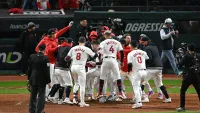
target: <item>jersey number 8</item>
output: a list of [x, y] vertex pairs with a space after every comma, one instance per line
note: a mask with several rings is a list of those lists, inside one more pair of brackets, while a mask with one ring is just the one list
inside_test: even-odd
[[80, 60], [81, 58], [81, 53], [77, 53], [76, 56], [76, 60]]

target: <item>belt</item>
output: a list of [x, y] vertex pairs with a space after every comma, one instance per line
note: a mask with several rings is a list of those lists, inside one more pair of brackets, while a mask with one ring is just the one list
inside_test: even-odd
[[138, 69], [138, 71], [141, 70], [147, 70], [145, 69]]
[[101, 68], [101, 65], [97, 65], [97, 68]]
[[103, 57], [106, 58], [114, 58], [116, 57], [108, 56]]

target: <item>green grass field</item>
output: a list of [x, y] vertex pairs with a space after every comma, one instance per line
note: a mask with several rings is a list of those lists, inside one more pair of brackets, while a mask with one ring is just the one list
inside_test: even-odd
[[[0, 82], [0, 94], [24, 94], [29, 93], [26, 88], [26, 81], [10, 81], [8, 82]], [[164, 85], [166, 86], [169, 93], [179, 93], [180, 91], [181, 84], [181, 80], [163, 80]], [[126, 92], [132, 92], [132, 87], [131, 89], [130, 83], [127, 79], [125, 82], [126, 90]], [[196, 91], [192, 87], [188, 89], [187, 93], [193, 94], [191, 93], [196, 93]], [[153, 88], [155, 92], [156, 90], [156, 89], [153, 81], [151, 80], [148, 82], [150, 83], [152, 88]]]

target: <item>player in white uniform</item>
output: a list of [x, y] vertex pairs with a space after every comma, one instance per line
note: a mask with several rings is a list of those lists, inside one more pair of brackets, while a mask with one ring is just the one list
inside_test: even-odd
[[[94, 88], [96, 88], [97, 92], [98, 91], [98, 87], [95, 87], [98, 83], [100, 81], [96, 81], [99, 79], [101, 72], [100, 74], [101, 61], [102, 63], [101, 59], [101, 55], [99, 54], [98, 53], [98, 57], [92, 61], [91, 60], [87, 62], [88, 72], [85, 74], [87, 75], [86, 80], [87, 81], [86, 84], [87, 92], [86, 90], [86, 95], [88, 98], [88, 100], [92, 100], [96, 99], [94, 97]], [[97, 41], [92, 41], [91, 46], [93, 51], [97, 53], [99, 48], [99, 44], [101, 44]]]
[[96, 58], [98, 55], [93, 52], [90, 48], [84, 46], [86, 41], [85, 37], [80, 37], [79, 40], [79, 45], [72, 48], [71, 49], [68, 54], [66, 58], [65, 57], [66, 61], [69, 61], [70, 57], [72, 59], [71, 70], [73, 76], [74, 82], [74, 89], [73, 87], [74, 97], [73, 102], [74, 104], [78, 104], [78, 91], [80, 85], [80, 104], [79, 102], [80, 107], [87, 107], [90, 105], [85, 103], [85, 93], [86, 77], [86, 72], [85, 68], [86, 62], [89, 56]]
[[117, 55], [117, 53], [119, 50], [122, 57], [121, 60], [121, 65], [123, 62], [123, 55], [124, 57], [123, 49], [119, 41], [112, 39], [111, 32], [109, 31], [105, 31], [104, 34], [105, 39], [104, 41], [100, 43], [100, 47], [99, 47], [103, 52], [103, 62], [101, 68], [101, 73], [99, 87], [99, 94], [97, 98], [101, 98], [103, 95], [102, 96], [102, 92], [104, 85], [104, 80], [108, 79], [107, 78], [107, 75], [109, 71], [113, 71], [112, 72], [115, 77], [115, 80], [117, 80], [117, 85], [119, 90], [119, 94], [118, 97], [122, 99], [123, 99], [122, 92], [122, 83], [119, 69], [118, 64], [116, 57]]
[[132, 67], [131, 85], [132, 83], [134, 93], [135, 95], [136, 102], [135, 103], [135, 104], [131, 107], [135, 109], [138, 108], [142, 107], [142, 103], [141, 99], [140, 88], [141, 80], [146, 79], [147, 72], [146, 71], [146, 65], [145, 61], [150, 58], [148, 57], [146, 52], [141, 50], [137, 49], [137, 43], [134, 39], [132, 42], [131, 40], [131, 46], [132, 50], [128, 55], [128, 72], [129, 74]]

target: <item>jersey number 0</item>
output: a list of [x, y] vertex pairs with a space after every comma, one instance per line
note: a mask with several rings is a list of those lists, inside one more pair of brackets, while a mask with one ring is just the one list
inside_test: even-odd
[[142, 63], [142, 59], [141, 56], [138, 56], [137, 59], [138, 63]]
[[81, 53], [77, 53], [76, 56], [76, 60], [80, 60], [81, 58]]

